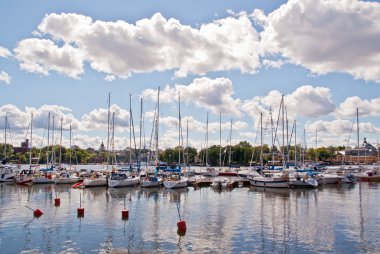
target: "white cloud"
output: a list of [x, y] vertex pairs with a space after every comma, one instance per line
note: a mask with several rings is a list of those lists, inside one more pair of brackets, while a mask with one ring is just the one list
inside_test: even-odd
[[380, 116], [380, 98], [370, 99], [372, 100], [364, 99], [359, 98], [361, 97], [354, 96], [353, 97], [349, 97], [345, 99], [345, 101], [340, 104], [335, 113], [336, 117], [352, 118], [352, 117], [356, 116], [356, 108], [358, 108], [359, 112], [359, 117], [375, 116], [378, 117]]
[[[301, 86], [292, 93], [284, 96], [285, 105], [289, 120], [294, 119], [298, 116], [309, 117], [314, 118], [326, 115], [331, 113], [335, 110], [335, 106], [331, 99], [330, 89], [323, 87]], [[269, 113], [269, 108], [272, 107], [273, 117], [274, 121], [276, 121], [281, 101], [282, 96], [280, 92], [275, 90], [269, 92], [267, 96], [257, 96], [250, 100], [243, 101], [243, 110], [249, 115], [257, 121], [261, 111], [266, 118]]]
[[375, 2], [368, 2], [353, 0], [344, 1], [334, 0], [327, 1], [317, 0], [291, 0], [271, 13], [267, 17], [263, 17], [263, 12], [254, 11], [256, 19], [264, 21], [264, 30], [261, 34], [262, 47], [269, 53], [280, 53], [296, 64], [304, 66], [316, 74], [325, 74], [331, 72], [343, 72], [358, 78], [380, 82], [380, 35], [379, 31], [380, 13], [380, 4]]
[[105, 78], [105, 80], [110, 82], [115, 80], [117, 78], [113, 75], [107, 75]]
[[7, 83], [5, 84], [10, 84], [11, 80], [11, 78], [5, 71], [1, 71], [0, 74], [0, 81]]
[[56, 46], [52, 40], [31, 38], [20, 41], [14, 50], [16, 59], [20, 61], [20, 66], [23, 70], [34, 73], [40, 73], [44, 75], [48, 75], [50, 71], [55, 71], [73, 78], [78, 78], [84, 72], [83, 67], [83, 59], [81, 51], [68, 44], [66, 44], [61, 47]]
[[[108, 108], [99, 108], [93, 110], [87, 114], [86, 114], [81, 117], [81, 121], [85, 130], [107, 130], [108, 122]], [[114, 111], [115, 115], [114, 121], [115, 127], [115, 131], [125, 131], [128, 126], [129, 128], [129, 110], [122, 109], [117, 104], [113, 104], [110, 108], [111, 119]]]
[[[233, 98], [234, 92], [231, 79], [223, 78], [212, 79], [205, 77], [194, 79], [192, 83], [188, 85], [175, 85], [174, 87], [166, 86], [163, 91], [160, 92], [160, 102], [168, 103], [178, 100], [178, 94], [180, 93], [181, 97], [181, 101], [188, 103], [193, 103], [197, 106], [206, 109], [218, 115], [220, 111], [223, 114], [240, 116], [241, 114], [240, 110], [241, 100]], [[157, 100], [157, 90], [147, 89], [142, 92], [142, 97], [153, 100]]]
[[269, 67], [273, 68], [280, 69], [284, 63], [284, 61], [280, 60], [275, 61], [267, 59], [265, 59], [262, 61], [263, 65], [267, 68]]
[[[93, 21], [90, 17], [77, 14], [57, 14], [53, 13], [45, 16], [38, 28], [38, 32], [43, 36], [50, 36], [56, 41], [64, 41], [64, 46], [60, 48], [50, 40], [28, 39], [21, 41], [15, 50], [17, 58], [22, 64], [22, 68], [28, 71], [47, 74], [51, 69], [72, 77], [76, 77], [83, 73], [82, 66], [84, 61], [88, 61], [93, 69], [107, 74], [125, 78], [134, 73], [143, 73], [157, 71], [175, 70], [175, 76], [184, 77], [190, 73], [202, 75], [208, 72], [237, 69], [244, 73], [255, 73], [260, 65], [259, 60], [259, 38], [246, 13], [241, 13], [237, 16], [225, 18], [201, 25], [198, 29], [183, 25], [176, 19], [166, 19], [159, 13], [154, 14], [150, 19], [143, 19], [131, 24], [120, 20], [115, 22]], [[61, 66], [63, 53], [68, 56], [70, 68]], [[70, 46], [75, 44], [75, 48]]]
[[9, 50], [5, 48], [0, 46], [0, 57], [7, 58], [12, 55], [10, 51]]

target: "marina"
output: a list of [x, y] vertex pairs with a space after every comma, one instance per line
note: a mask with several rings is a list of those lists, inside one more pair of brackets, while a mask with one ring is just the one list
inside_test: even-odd
[[[380, 193], [380, 183], [359, 182], [354, 184], [341, 184], [327, 185], [312, 189], [266, 188], [245, 185], [237, 188], [189, 187], [177, 189], [132, 187], [118, 188], [96, 187], [80, 189], [72, 188], [72, 184], [35, 184], [31, 186], [21, 186], [10, 183], [0, 183], [0, 253], [125, 253], [152, 253], [225, 252], [234, 253], [279, 252], [318, 253], [322, 252], [343, 253], [376, 252], [380, 247], [378, 226], [380, 221], [378, 197]], [[187, 230], [183, 233], [177, 231], [178, 212], [187, 225]], [[40, 210], [44, 213], [37, 217], [25, 206]], [[124, 209], [129, 212], [127, 219], [121, 215]], [[79, 207], [83, 207], [83, 214], [76, 213]], [[58, 196], [60, 200], [59, 206], [54, 202]]]

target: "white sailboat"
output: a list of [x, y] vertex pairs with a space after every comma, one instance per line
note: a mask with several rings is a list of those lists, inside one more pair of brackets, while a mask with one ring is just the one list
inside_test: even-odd
[[0, 182], [13, 182], [16, 175], [16, 170], [17, 172], [18, 167], [14, 165], [7, 164], [7, 148], [6, 150], [7, 144], [7, 137], [8, 119], [6, 114], [5, 119], [4, 138], [4, 156], [1, 164], [0, 165]]
[[[186, 177], [181, 176], [179, 172], [178, 174], [174, 174], [170, 175], [167, 179], [165, 179], [163, 183], [165, 188], [170, 189], [179, 188], [183, 188], [187, 187], [188, 183], [188, 178]], [[181, 123], [180, 104], [180, 94], [179, 96], [179, 111], [178, 126], [179, 136], [178, 134], [179, 139], [179, 143], [178, 148], [179, 151], [178, 168], [181, 169]]]

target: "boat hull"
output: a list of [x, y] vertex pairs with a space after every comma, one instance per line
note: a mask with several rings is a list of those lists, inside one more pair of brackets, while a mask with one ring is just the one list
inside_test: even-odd
[[0, 174], [0, 182], [13, 182], [16, 175], [16, 173], [14, 172], [12, 173], [6, 173]]
[[297, 180], [289, 180], [289, 186], [292, 188], [314, 188], [318, 186], [318, 182], [314, 179], [301, 179]]
[[139, 178], [137, 177], [133, 178], [127, 178], [123, 180], [113, 180], [109, 179], [108, 182], [108, 187], [112, 188], [125, 187], [134, 186], [138, 184], [139, 182]]
[[100, 179], [86, 179], [83, 181], [83, 185], [86, 187], [96, 187], [107, 186], [107, 180], [106, 178], [102, 178]]
[[178, 181], [164, 181], [163, 183], [165, 188], [169, 189], [182, 188], [187, 187], [187, 180], [182, 180]]
[[285, 180], [277, 180], [269, 181], [271, 180], [266, 180], [250, 179], [250, 185], [260, 187], [277, 188], [288, 188], [289, 186], [289, 181]]

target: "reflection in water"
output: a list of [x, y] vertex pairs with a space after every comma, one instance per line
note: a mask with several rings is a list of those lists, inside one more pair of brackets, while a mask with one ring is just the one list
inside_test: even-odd
[[[0, 253], [18, 253], [22, 251], [47, 252], [77, 252], [88, 253], [92, 252], [109, 253], [117, 251], [136, 252], [157, 252], [170, 253], [193, 252], [197, 253], [212, 252], [284, 253], [303, 252], [328, 252], [341, 253], [378, 252], [380, 248], [378, 226], [380, 221], [378, 197], [380, 193], [379, 185], [362, 183], [354, 185], [339, 185], [314, 189], [275, 189], [255, 187], [233, 189], [229, 191], [216, 192], [211, 188], [167, 190], [161, 189], [123, 188], [119, 189], [105, 188], [73, 189], [69, 186], [57, 185], [37, 185], [30, 187], [23, 187], [7, 184], [0, 184]], [[179, 202], [181, 215], [186, 220], [187, 230], [184, 236], [177, 234], [177, 224], [178, 219], [177, 204]], [[76, 210], [79, 206], [79, 194], [84, 198], [82, 204], [85, 209], [85, 217], [76, 219]], [[38, 219], [34, 218], [25, 205], [41, 209], [45, 214]], [[124, 208], [124, 201], [130, 213], [129, 220], [122, 220], [121, 212]], [[61, 205], [55, 208], [53, 200], [58, 195], [61, 199]]]

